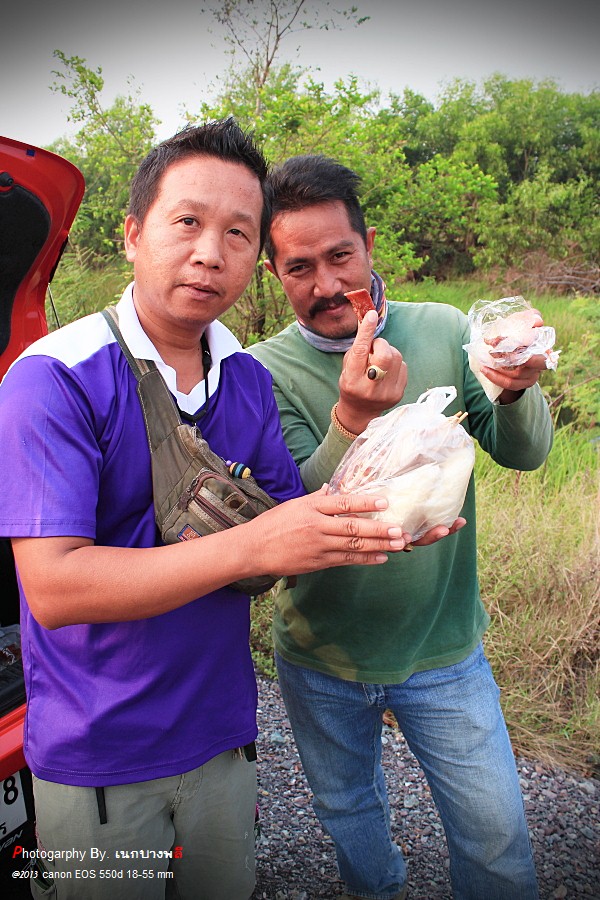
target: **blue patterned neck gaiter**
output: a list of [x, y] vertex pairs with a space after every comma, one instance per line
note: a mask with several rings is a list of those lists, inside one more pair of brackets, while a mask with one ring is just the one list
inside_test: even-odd
[[[312, 346], [324, 352], [340, 352], [345, 353], [352, 345], [354, 341], [354, 335], [347, 338], [333, 339], [321, 336], [311, 331], [298, 321], [298, 327], [305, 340]], [[387, 321], [388, 307], [385, 295], [385, 284], [378, 274], [372, 269], [371, 278], [371, 297], [380, 318], [374, 335], [376, 338], [383, 330]]]

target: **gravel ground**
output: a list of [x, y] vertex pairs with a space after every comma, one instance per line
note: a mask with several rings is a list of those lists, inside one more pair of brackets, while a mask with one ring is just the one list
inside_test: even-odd
[[[337, 897], [343, 889], [337, 873], [333, 846], [312, 812], [309, 790], [302, 770], [277, 683], [259, 677], [259, 797], [261, 837], [257, 850], [257, 884], [253, 900], [312, 900]], [[600, 781], [587, 779], [577, 774], [522, 759], [517, 760], [538, 873], [541, 900], [582, 897], [600, 899]], [[409, 900], [447, 900], [452, 897], [448, 873], [448, 857], [441, 823], [422, 773], [400, 734], [384, 727], [383, 756], [395, 832], [408, 862]]]

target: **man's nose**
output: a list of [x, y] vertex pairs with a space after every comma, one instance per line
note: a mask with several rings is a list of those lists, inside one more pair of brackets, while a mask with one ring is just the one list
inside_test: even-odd
[[191, 257], [192, 263], [196, 265], [204, 265], [205, 267], [219, 270], [223, 269], [225, 264], [223, 248], [223, 244], [220, 236], [208, 229], [203, 229], [195, 241]]
[[314, 293], [315, 297], [332, 297], [342, 292], [342, 285], [337, 272], [325, 266], [318, 269], [315, 274]]

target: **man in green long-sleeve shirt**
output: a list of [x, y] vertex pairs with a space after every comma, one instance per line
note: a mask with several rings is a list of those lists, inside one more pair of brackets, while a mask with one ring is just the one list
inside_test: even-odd
[[[299, 577], [295, 588], [280, 592], [275, 608], [274, 637], [281, 688], [319, 819], [334, 840], [340, 872], [349, 892], [343, 896], [389, 900], [406, 896], [406, 868], [400, 849], [392, 842], [389, 808], [380, 764], [382, 711], [390, 708], [427, 777], [447, 834], [454, 897], [472, 900], [530, 900], [537, 897], [536, 881], [514, 759], [498, 701], [498, 692], [480, 643], [489, 620], [478, 590], [474, 484], [471, 478], [461, 517], [451, 528], [435, 528], [409, 553], [397, 554], [381, 567], [333, 569]], [[470, 370], [463, 346], [470, 339], [465, 315], [442, 304], [387, 303], [383, 281], [371, 266], [375, 229], [366, 228], [356, 193], [359, 182], [355, 173], [324, 157], [295, 157], [273, 173], [274, 213], [267, 248], [269, 269], [279, 278], [298, 320], [275, 337], [250, 350], [271, 371], [285, 438], [310, 491], [327, 481], [347, 448], [373, 417], [400, 403], [412, 403], [431, 386], [456, 386], [457, 398], [445, 413], [469, 412], [464, 426], [499, 465], [519, 469], [534, 469], [543, 463], [552, 445], [552, 423], [538, 380], [545, 361], [537, 356], [518, 368], [483, 372], [503, 390], [493, 405]], [[367, 287], [379, 314], [369, 313], [357, 331], [357, 318], [343, 293]]]

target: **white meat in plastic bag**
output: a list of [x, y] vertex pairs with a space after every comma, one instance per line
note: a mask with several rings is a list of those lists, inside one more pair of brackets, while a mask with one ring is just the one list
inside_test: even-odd
[[481, 365], [495, 369], [515, 367], [524, 363], [534, 355], [545, 355], [547, 368], [556, 369], [558, 361], [559, 351], [554, 351], [555, 335], [554, 328], [542, 325], [542, 318], [521, 295], [493, 301], [478, 300], [469, 310], [470, 340], [464, 347], [468, 354], [470, 367], [492, 402], [501, 394], [503, 389], [493, 383], [481, 373]]
[[399, 525], [417, 541], [431, 527], [439, 525], [451, 526], [462, 509], [475, 458], [473, 441], [456, 417], [447, 417], [441, 412], [457, 396], [455, 387], [437, 387], [421, 395], [416, 403], [399, 407], [386, 415], [373, 420], [349, 449], [333, 474], [328, 493], [368, 493], [387, 498], [389, 504], [387, 510], [364, 514], [368, 517]]

